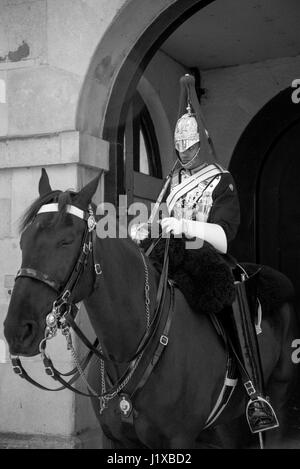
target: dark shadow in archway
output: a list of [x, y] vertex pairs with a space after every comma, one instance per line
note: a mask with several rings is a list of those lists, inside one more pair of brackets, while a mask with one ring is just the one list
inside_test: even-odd
[[256, 202], [257, 190], [257, 184], [259, 180], [261, 171], [266, 158], [275, 143], [286, 130], [299, 120], [300, 116], [300, 105], [294, 104], [291, 98], [294, 89], [290, 87], [282, 91], [266, 104], [256, 115], [247, 126], [240, 138], [234, 150], [230, 163], [229, 169], [235, 179], [240, 198], [241, 212], [241, 223], [238, 235], [231, 247], [232, 253], [239, 259], [255, 262], [258, 258], [257, 245], [257, 235], [256, 216], [257, 206]]

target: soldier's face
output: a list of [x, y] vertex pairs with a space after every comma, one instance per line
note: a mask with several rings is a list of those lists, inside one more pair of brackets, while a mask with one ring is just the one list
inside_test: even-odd
[[186, 167], [190, 169], [196, 167], [201, 161], [201, 157], [199, 156], [200, 152], [200, 142], [197, 142], [186, 150], [182, 152], [178, 152], [180, 160], [185, 166]]

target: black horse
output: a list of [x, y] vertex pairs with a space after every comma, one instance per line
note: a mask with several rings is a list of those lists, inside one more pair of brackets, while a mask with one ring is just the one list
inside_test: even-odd
[[[139, 381], [148, 362], [154, 356], [164, 331], [164, 324], [158, 324], [149, 342], [145, 341], [141, 358], [125, 384], [122, 377], [128, 368], [128, 362], [136, 355], [146, 330], [151, 330], [159, 282], [159, 274], [147, 257], [143, 256], [138, 246], [129, 238], [99, 238], [95, 239], [94, 254], [100, 261], [102, 269], [95, 273], [92, 255], [86, 257], [86, 265], [74, 288], [72, 303], [83, 301], [96, 335], [100, 341], [103, 353], [107, 357], [106, 368], [112, 382], [119, 384], [106, 400], [107, 407], [99, 414], [99, 398], [91, 397], [95, 412], [104, 431], [118, 448], [197, 448], [201, 443], [206, 423], [223, 387], [227, 366], [227, 352], [208, 316], [192, 309], [179, 289], [168, 283], [161, 317], [166, 318], [174, 300], [173, 316], [161, 356], [142, 387], [132, 397], [132, 427], [120, 415], [123, 393], [129, 394]], [[23, 275], [17, 276], [5, 322], [5, 335], [12, 355], [33, 356], [39, 354], [39, 345], [44, 337], [47, 316], [74, 271], [86, 229], [90, 203], [98, 184], [98, 177], [77, 193], [52, 191], [45, 171], [39, 183], [40, 197], [27, 211], [23, 222], [21, 241]], [[258, 336], [267, 391], [280, 421], [295, 369], [291, 359], [291, 344], [297, 334], [295, 315], [290, 299], [285, 295], [277, 295], [281, 300], [267, 316], [263, 316], [262, 333]], [[244, 416], [246, 395], [239, 383], [229, 403], [215, 425], [232, 424], [239, 417]], [[91, 388], [102, 394], [98, 360], [94, 359], [90, 365], [89, 378]], [[283, 275], [272, 271], [277, 280], [276, 291], [285, 290], [288, 281]], [[58, 203], [56, 211], [38, 211], [43, 207], [54, 203]], [[269, 431], [270, 439], [279, 437], [280, 430]], [[100, 273], [98, 287], [94, 288], [96, 275]], [[29, 274], [33, 272], [43, 273], [36, 276]], [[145, 288], [148, 284], [148, 293], [145, 298]]]

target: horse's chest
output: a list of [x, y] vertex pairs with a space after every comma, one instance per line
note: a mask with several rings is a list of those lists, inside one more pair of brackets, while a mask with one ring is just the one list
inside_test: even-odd
[[110, 402], [108, 406], [100, 417], [100, 421], [102, 429], [104, 433], [108, 438], [121, 442], [125, 447], [133, 445], [140, 446], [140, 442], [136, 433], [134, 422], [131, 418], [122, 418], [118, 399]]

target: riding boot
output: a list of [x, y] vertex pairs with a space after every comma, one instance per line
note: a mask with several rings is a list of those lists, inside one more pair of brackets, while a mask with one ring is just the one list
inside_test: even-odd
[[235, 282], [236, 292], [235, 300], [232, 305], [232, 311], [231, 318], [234, 326], [237, 348], [234, 346], [238, 356], [239, 367], [241, 371], [243, 384], [250, 399], [246, 408], [246, 415], [249, 426], [252, 433], [256, 433], [268, 430], [279, 426], [275, 412], [265, 395], [263, 374], [259, 349], [255, 325], [255, 321], [257, 305], [257, 278], [259, 274], [257, 273], [252, 276], [242, 281]]

